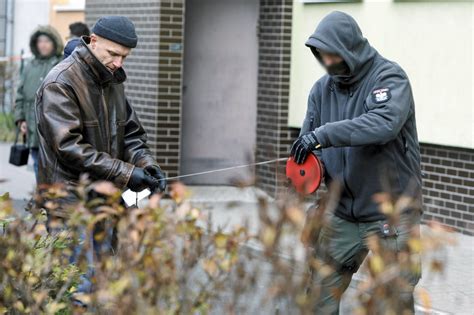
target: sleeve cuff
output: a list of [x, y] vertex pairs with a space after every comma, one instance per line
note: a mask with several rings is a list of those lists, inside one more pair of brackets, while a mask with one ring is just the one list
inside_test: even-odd
[[135, 166], [139, 167], [144, 168], [148, 166], [153, 165], [159, 166], [155, 159], [152, 157], [150, 156], [146, 156], [138, 160], [135, 164]]
[[135, 167], [134, 165], [121, 161], [115, 159], [114, 164], [114, 165], [111, 170], [106, 179], [106, 180], [114, 182], [114, 183], [118, 188], [123, 189], [127, 187], [130, 178], [133, 171]]
[[318, 141], [322, 148], [325, 148], [331, 146], [327, 133], [324, 127], [324, 126], [320, 127], [315, 130], [316, 137]]

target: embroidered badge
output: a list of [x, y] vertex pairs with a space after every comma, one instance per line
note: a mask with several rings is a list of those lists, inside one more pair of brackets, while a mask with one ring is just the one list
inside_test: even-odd
[[390, 89], [388, 88], [379, 88], [381, 89], [377, 89], [372, 92], [372, 100], [373, 102], [378, 104], [383, 103], [389, 100], [390, 100], [391, 96]]

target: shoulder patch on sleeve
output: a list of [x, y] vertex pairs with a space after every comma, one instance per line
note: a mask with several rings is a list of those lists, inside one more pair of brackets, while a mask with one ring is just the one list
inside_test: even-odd
[[372, 101], [377, 104], [383, 103], [386, 102], [391, 99], [391, 93], [389, 88], [379, 88], [374, 90], [373, 90], [371, 94], [372, 98]]

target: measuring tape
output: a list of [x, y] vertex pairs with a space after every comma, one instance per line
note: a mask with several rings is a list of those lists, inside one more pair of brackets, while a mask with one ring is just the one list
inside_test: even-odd
[[[261, 165], [279, 162], [286, 161], [286, 175], [298, 193], [305, 195], [314, 193], [319, 187], [322, 181], [324, 171], [322, 164], [315, 154], [309, 154], [304, 163], [298, 164], [291, 158], [280, 158], [259, 162], [235, 166], [212, 170], [181, 175], [177, 176], [167, 177], [160, 180], [176, 180], [184, 178], [204, 175], [244, 168]], [[134, 192], [129, 189], [122, 194], [122, 196], [127, 206], [138, 205], [139, 201], [147, 197], [152, 193], [148, 188], [140, 192]]]
[[[212, 170], [193, 173], [176, 176], [167, 177], [160, 180], [166, 180], [166, 181], [198, 176], [210, 174], [244, 168], [262, 165], [286, 161], [289, 159], [285, 157], [286, 158], [280, 158], [259, 162], [229, 167]], [[127, 206], [138, 205], [139, 201], [149, 196], [151, 192], [148, 188], [140, 192], [134, 192], [129, 189], [123, 193], [122, 197], [125, 202]]]

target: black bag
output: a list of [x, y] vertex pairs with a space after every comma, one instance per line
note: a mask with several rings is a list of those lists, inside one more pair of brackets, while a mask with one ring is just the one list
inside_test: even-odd
[[17, 128], [15, 141], [13, 146], [11, 147], [10, 154], [9, 163], [18, 166], [22, 166], [27, 164], [28, 162], [29, 153], [29, 149], [26, 144], [26, 138], [24, 135], [23, 140], [23, 144], [17, 144], [19, 135], [19, 128]]

